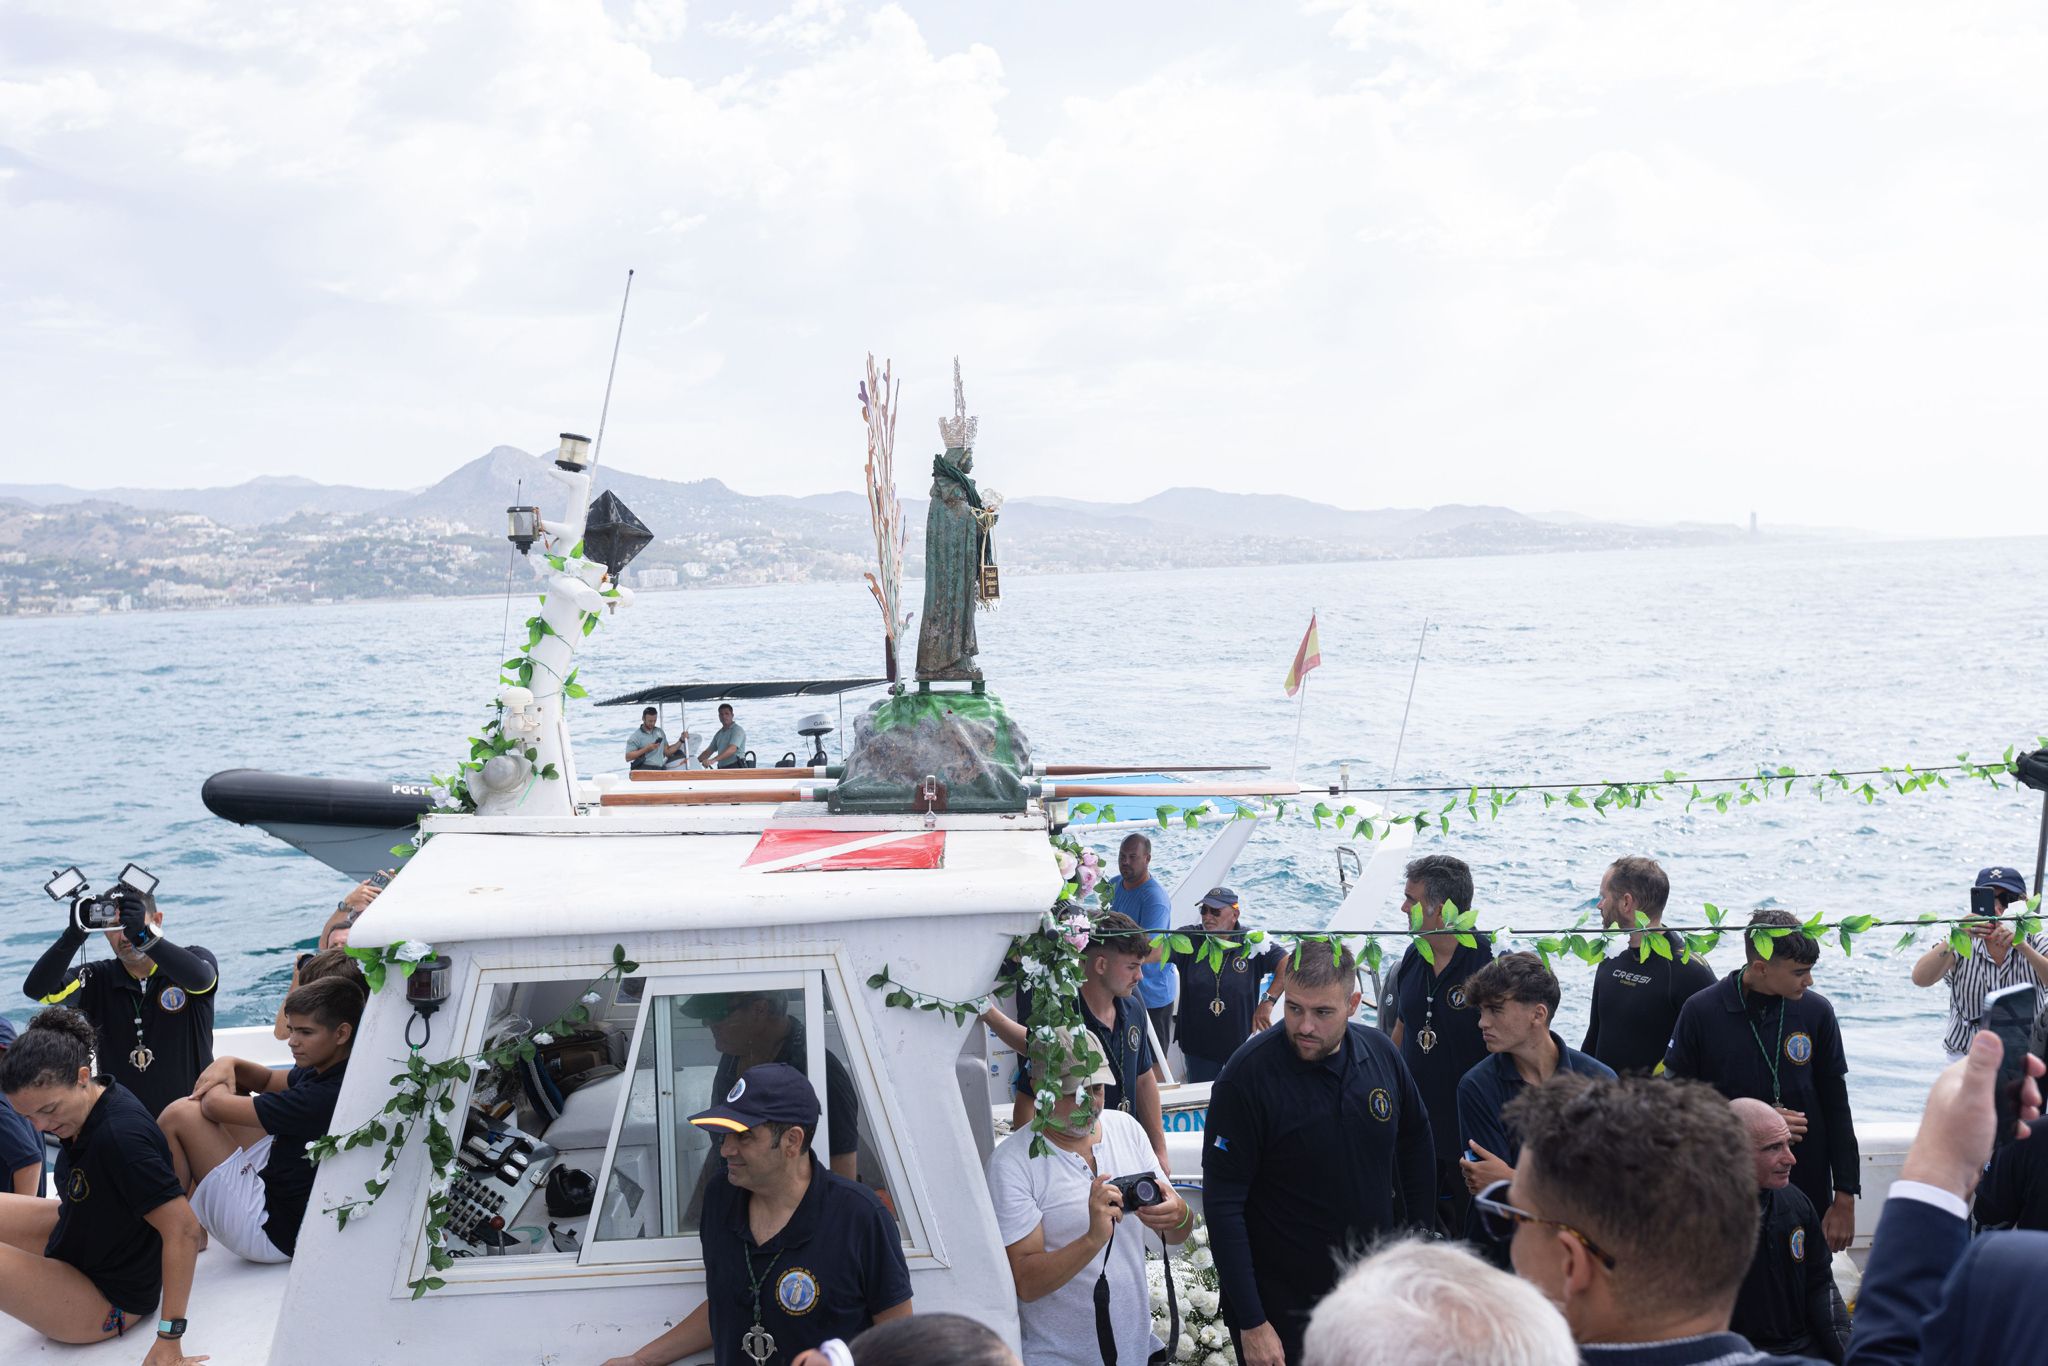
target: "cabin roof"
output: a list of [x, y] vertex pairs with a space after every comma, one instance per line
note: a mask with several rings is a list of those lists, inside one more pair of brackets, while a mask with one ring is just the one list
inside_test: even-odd
[[[434, 820], [437, 830], [360, 920], [352, 936], [364, 945], [410, 939], [437, 944], [470, 940], [811, 925], [849, 920], [905, 919], [1041, 912], [1055, 902], [1062, 882], [1040, 818], [946, 817], [928, 832], [920, 819], [853, 820], [785, 811], [769, 819], [756, 807], [749, 828], [734, 828], [733, 816], [691, 829], [632, 823], [511, 822]], [[873, 867], [877, 862], [927, 865]]]

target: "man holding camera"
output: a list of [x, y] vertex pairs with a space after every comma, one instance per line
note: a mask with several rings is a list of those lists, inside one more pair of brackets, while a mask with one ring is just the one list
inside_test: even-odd
[[100, 901], [111, 900], [119, 919], [104, 932], [115, 959], [72, 964], [88, 937], [74, 910], [61, 935], [34, 965], [23, 984], [26, 995], [46, 1005], [62, 1003], [83, 1013], [95, 1027], [98, 1068], [126, 1088], [155, 1116], [174, 1101], [190, 1094], [201, 1071], [213, 1061], [213, 1022], [218, 967], [213, 953], [200, 946], [181, 947], [163, 937], [163, 916], [152, 895], [120, 883]]
[[1964, 923], [1972, 941], [1967, 958], [1958, 954], [1946, 938], [1922, 954], [1910, 971], [1913, 985], [1924, 988], [1946, 980], [1951, 995], [1943, 1046], [1950, 1062], [1961, 1060], [1975, 1032], [1982, 1027], [1985, 996], [2012, 985], [2048, 986], [2048, 936], [2036, 935], [2018, 941], [2007, 917], [2015, 904], [2026, 902], [2025, 882], [2016, 868], [1996, 866], [1978, 872], [1971, 894], [1972, 918]]
[[1052, 1094], [1044, 1136], [1052, 1151], [1032, 1157], [1033, 1131], [1020, 1128], [998, 1143], [988, 1162], [989, 1191], [1017, 1291], [1023, 1359], [1035, 1366], [1093, 1366], [1106, 1360], [1140, 1364], [1163, 1346], [1153, 1331], [1142, 1243], [1147, 1229], [1169, 1244], [1182, 1243], [1193, 1229], [1192, 1213], [1166, 1179], [1143, 1126], [1129, 1114], [1106, 1106], [1104, 1093], [1115, 1077], [1090, 1031], [1055, 1030], [1057, 1045], [1034, 1048], [1031, 1068], [1042, 1099]]

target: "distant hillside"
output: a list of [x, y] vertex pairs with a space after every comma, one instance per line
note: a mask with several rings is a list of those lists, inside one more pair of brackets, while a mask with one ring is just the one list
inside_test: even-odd
[[294, 476], [263, 476], [229, 487], [190, 489], [117, 488], [86, 490], [56, 484], [22, 485], [0, 484], [0, 500], [13, 500], [36, 507], [96, 501], [145, 510], [196, 514], [227, 527], [250, 528], [284, 521], [303, 513], [344, 516], [365, 513], [404, 496], [401, 491], [323, 484]]

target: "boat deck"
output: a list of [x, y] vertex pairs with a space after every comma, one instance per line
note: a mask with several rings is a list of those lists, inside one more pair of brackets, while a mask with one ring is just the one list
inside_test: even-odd
[[[270, 1347], [288, 1281], [290, 1264], [259, 1265], [245, 1261], [215, 1244], [199, 1255], [187, 1317], [192, 1325], [185, 1345], [191, 1354], [210, 1356], [212, 1366], [258, 1366], [270, 1360]], [[121, 1345], [76, 1346], [52, 1342], [14, 1319], [0, 1315], [0, 1361], [9, 1365], [44, 1361], [126, 1363], [140, 1360], [153, 1340], [155, 1320], [133, 1328]]]

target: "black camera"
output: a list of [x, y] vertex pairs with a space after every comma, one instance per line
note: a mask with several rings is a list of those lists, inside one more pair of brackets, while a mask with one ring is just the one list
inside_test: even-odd
[[160, 880], [132, 862], [124, 867], [113, 889], [97, 896], [90, 895], [91, 890], [85, 878], [74, 865], [58, 873], [45, 885], [45, 892], [55, 901], [71, 901], [73, 924], [83, 932], [109, 931], [119, 928], [124, 902], [139, 897], [147, 908], [153, 908], [153, 894]]
[[1126, 1212], [1163, 1203], [1166, 1198], [1164, 1183], [1149, 1172], [1130, 1175], [1111, 1177], [1109, 1184], [1122, 1193], [1123, 1207]]

